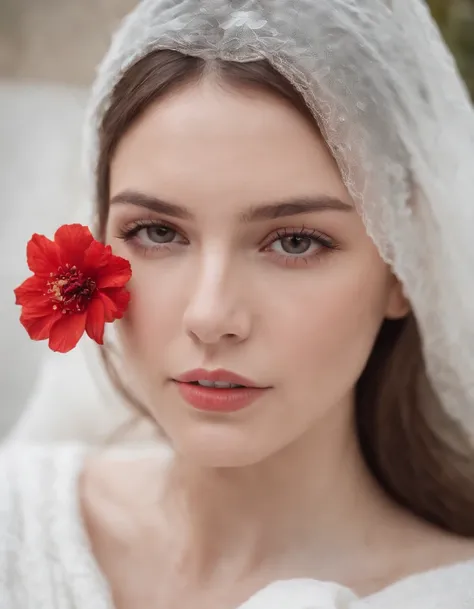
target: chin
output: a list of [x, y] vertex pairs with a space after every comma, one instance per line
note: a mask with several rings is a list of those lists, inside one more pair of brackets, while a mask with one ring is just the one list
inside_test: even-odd
[[180, 430], [179, 434], [168, 434], [170, 442], [177, 454], [183, 459], [188, 460], [195, 466], [206, 468], [235, 468], [255, 465], [265, 460], [278, 450], [270, 448], [263, 438], [257, 438], [239, 431], [226, 429], [218, 424], [214, 427], [207, 425], [196, 429]]

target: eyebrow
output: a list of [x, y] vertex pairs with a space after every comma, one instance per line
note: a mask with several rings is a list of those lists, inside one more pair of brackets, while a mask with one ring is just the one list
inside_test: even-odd
[[248, 222], [275, 219], [319, 211], [333, 210], [349, 212], [354, 210], [354, 207], [337, 198], [325, 195], [311, 197], [297, 198], [274, 203], [255, 206], [242, 214], [243, 221]]
[[[253, 206], [241, 214], [241, 220], [246, 223], [275, 219], [319, 211], [334, 210], [347, 212], [355, 210], [353, 206], [337, 198], [325, 195], [320, 196], [296, 198], [273, 203]], [[167, 216], [180, 219], [193, 219], [193, 214], [183, 206], [164, 201], [154, 196], [136, 191], [126, 190], [116, 195], [111, 199], [110, 204], [123, 203], [136, 205]]]
[[152, 211], [172, 217], [182, 219], [191, 219], [192, 215], [186, 208], [176, 204], [164, 201], [160, 199], [150, 195], [136, 191], [126, 190], [119, 193], [112, 198], [109, 205], [120, 203], [125, 204], [131, 204], [148, 209]]

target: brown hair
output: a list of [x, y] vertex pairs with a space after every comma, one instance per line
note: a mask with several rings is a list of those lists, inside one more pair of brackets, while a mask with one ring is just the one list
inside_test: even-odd
[[[362, 451], [368, 467], [381, 486], [394, 500], [424, 519], [449, 531], [466, 536], [474, 536], [474, 453], [461, 429], [445, 413], [426, 375], [419, 333], [414, 316], [410, 314], [406, 319], [383, 323], [369, 360], [356, 388], [356, 425]], [[151, 53], [131, 67], [115, 88], [100, 130], [100, 152], [97, 175], [99, 236], [103, 237], [108, 216], [109, 198], [109, 166], [118, 142], [131, 125], [155, 100], [210, 73], [224, 84], [264, 89], [285, 98], [314, 123], [306, 104], [289, 82], [265, 61], [246, 63], [214, 62], [210, 64], [199, 58], [186, 56], [174, 51], [158, 51]], [[103, 351], [104, 359], [113, 381], [120, 391], [146, 415], [146, 410], [138, 404], [120, 381], [108, 353]]]

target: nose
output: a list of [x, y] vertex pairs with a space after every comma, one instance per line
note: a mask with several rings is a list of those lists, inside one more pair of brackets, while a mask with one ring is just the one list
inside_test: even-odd
[[220, 254], [211, 252], [203, 262], [193, 284], [183, 318], [184, 330], [195, 342], [208, 345], [215, 345], [223, 341], [238, 343], [248, 338], [251, 328], [251, 315], [245, 299], [246, 292], [244, 282], [239, 282], [238, 273], [232, 270]]

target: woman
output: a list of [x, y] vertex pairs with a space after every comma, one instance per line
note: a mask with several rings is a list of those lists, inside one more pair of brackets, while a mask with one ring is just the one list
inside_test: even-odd
[[[425, 7], [418, 2], [330, 0], [212, 2], [149, 0], [141, 3], [119, 31], [98, 75], [91, 106], [88, 154], [96, 181], [97, 236], [133, 265], [131, 308], [117, 329], [123, 367], [116, 384], [158, 425], [171, 450], [91, 452], [83, 448], [31, 449], [4, 454], [2, 465], [3, 554], [0, 560], [4, 607], [173, 608], [402, 608], [474, 607], [474, 464], [472, 444], [472, 315], [468, 291], [473, 259], [470, 236], [474, 118], [466, 93]], [[112, 374], [115, 365], [104, 352]]]

